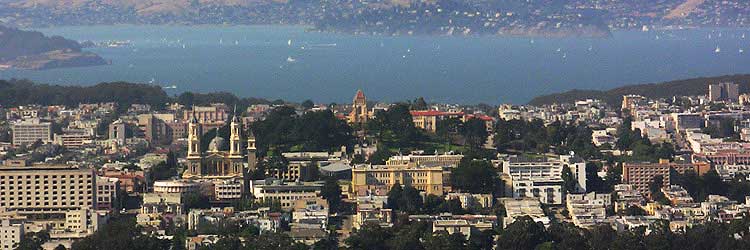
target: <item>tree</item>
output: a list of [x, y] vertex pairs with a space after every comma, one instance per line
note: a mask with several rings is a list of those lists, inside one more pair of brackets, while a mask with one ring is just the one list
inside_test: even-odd
[[189, 209], [204, 209], [209, 208], [211, 207], [209, 197], [201, 193], [196, 192], [194, 193], [188, 193], [184, 195], [183, 200], [186, 210]]
[[42, 245], [46, 243], [50, 238], [49, 234], [45, 230], [40, 232], [36, 232], [26, 233], [15, 249], [18, 250], [39, 250], [43, 249]]
[[101, 249], [114, 250], [127, 250], [131, 249], [148, 250], [157, 250], [168, 249], [171, 241], [159, 239], [150, 235], [141, 234], [141, 228], [136, 225], [134, 219], [130, 218], [120, 218], [111, 220], [104, 228], [99, 230], [93, 234], [75, 242], [71, 245], [73, 250], [97, 250]]
[[426, 102], [423, 97], [419, 97], [413, 101], [410, 108], [413, 110], [427, 110], [428, 108], [428, 106]]
[[323, 198], [327, 200], [331, 211], [334, 212], [338, 212], [340, 207], [341, 201], [341, 188], [337, 181], [331, 177], [326, 178], [323, 186], [321, 190], [321, 194]]
[[572, 173], [570, 169], [567, 165], [563, 166], [563, 167], [561, 175], [562, 175], [563, 185], [564, 191], [567, 193], [572, 193], [576, 192], [576, 190], [577, 182]]
[[546, 234], [544, 226], [540, 223], [534, 222], [529, 216], [524, 216], [516, 219], [514, 222], [507, 226], [505, 230], [500, 234], [500, 238], [497, 242], [497, 248], [500, 249], [523, 250], [528, 249], [532, 249], [541, 244], [548, 241], [549, 236]]
[[444, 231], [440, 231], [436, 233], [428, 235], [424, 240], [424, 245], [425, 249], [434, 250], [458, 250], [465, 249], [464, 245], [465, 243], [465, 236], [459, 233], [449, 234]]
[[345, 242], [350, 250], [390, 250], [386, 242], [394, 236], [390, 230], [383, 228], [376, 224], [371, 223], [367, 223], [362, 226], [360, 230], [357, 230], [352, 233], [349, 238], [346, 239]]
[[417, 213], [422, 210], [423, 206], [423, 201], [419, 191], [410, 185], [405, 185], [403, 189], [402, 196], [399, 202], [399, 209], [403, 212], [410, 213], [408, 214], [413, 214]]
[[473, 118], [463, 123], [463, 126], [461, 126], [461, 130], [466, 142], [471, 148], [476, 149], [482, 148], [482, 147], [487, 140], [488, 134], [485, 122], [477, 118]]
[[649, 185], [649, 190], [651, 193], [651, 199], [662, 204], [670, 204], [669, 200], [666, 197], [662, 192], [661, 189], [664, 185], [663, 182], [663, 178], [661, 175], [654, 176], [652, 181]]
[[451, 183], [454, 188], [471, 193], [484, 193], [486, 194], [496, 192], [500, 185], [496, 170], [491, 163], [485, 160], [475, 160], [467, 159], [469, 160], [462, 161], [457, 168], [452, 168], [451, 179], [452, 177]]
[[314, 106], [314, 105], [313, 101], [308, 99], [301, 103], [301, 106], [306, 110], [312, 109]]
[[391, 152], [387, 149], [380, 146], [378, 146], [377, 150], [369, 157], [368, 162], [372, 164], [380, 165], [385, 164], [386, 160], [390, 158], [393, 154], [392, 152]]
[[419, 141], [419, 132], [415, 127], [413, 121], [408, 105], [401, 103], [391, 107], [386, 111], [380, 111], [376, 112], [375, 117], [367, 123], [369, 133], [374, 133], [374, 135], [380, 142], [390, 146], [405, 148], [413, 145]]
[[391, 209], [395, 210], [399, 210], [400, 201], [401, 201], [403, 194], [403, 189], [399, 183], [395, 183], [391, 188], [387, 194], [387, 206]]
[[64, 245], [60, 244], [53, 249], [55, 250], [67, 250], [67, 249]]

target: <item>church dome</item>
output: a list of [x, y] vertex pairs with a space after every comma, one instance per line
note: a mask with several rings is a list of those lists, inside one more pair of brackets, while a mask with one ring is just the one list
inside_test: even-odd
[[223, 147], [225, 143], [225, 139], [217, 135], [217, 136], [213, 138], [209, 144], [209, 151], [215, 152], [216, 151], [220, 151], [222, 147]]

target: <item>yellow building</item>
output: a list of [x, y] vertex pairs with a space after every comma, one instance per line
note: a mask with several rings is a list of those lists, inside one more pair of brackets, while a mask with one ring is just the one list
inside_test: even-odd
[[458, 118], [463, 120], [464, 114], [461, 112], [446, 112], [434, 110], [422, 110], [418, 111], [410, 111], [412, 118], [414, 124], [416, 128], [420, 128], [429, 132], [436, 132], [437, 128], [437, 122], [440, 120], [450, 118]]
[[443, 167], [419, 167], [414, 163], [406, 165], [360, 165], [352, 169], [352, 188], [355, 196], [365, 196], [369, 194], [380, 195], [386, 195], [394, 184], [409, 185], [428, 194], [432, 194], [440, 196], [444, 195], [443, 178]]

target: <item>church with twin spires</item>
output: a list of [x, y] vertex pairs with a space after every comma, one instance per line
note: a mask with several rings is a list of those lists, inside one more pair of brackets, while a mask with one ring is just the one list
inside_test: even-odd
[[209, 144], [206, 152], [201, 150], [201, 138], [203, 134], [203, 129], [202, 125], [194, 115], [188, 126], [188, 140], [187, 167], [182, 176], [185, 179], [228, 180], [244, 180], [249, 172], [255, 169], [257, 163], [255, 138], [251, 131], [247, 139], [247, 147], [243, 151], [241, 133], [242, 126], [235, 112], [230, 125], [229, 151], [222, 150], [227, 142], [227, 140], [218, 134], [218, 128], [216, 134]]

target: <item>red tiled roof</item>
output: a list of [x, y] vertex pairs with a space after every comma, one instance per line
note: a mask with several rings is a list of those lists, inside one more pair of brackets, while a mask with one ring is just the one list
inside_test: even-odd
[[446, 112], [434, 110], [424, 110], [422, 111], [410, 111], [411, 115], [414, 116], [446, 116], [459, 115], [463, 115], [463, 113], [461, 112]]

